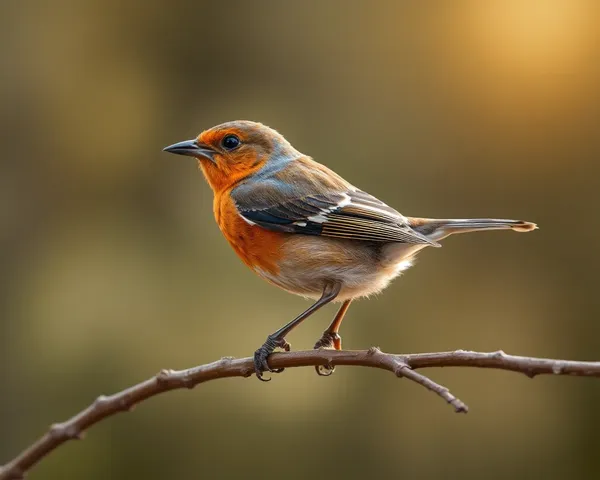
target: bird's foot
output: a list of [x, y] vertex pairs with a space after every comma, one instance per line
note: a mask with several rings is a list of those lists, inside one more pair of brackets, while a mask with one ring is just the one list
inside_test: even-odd
[[313, 348], [316, 349], [322, 348], [325, 349], [330, 349], [341, 350], [342, 347], [340, 335], [336, 332], [333, 333], [328, 331], [325, 331], [322, 336], [315, 344]]
[[[314, 344], [314, 349], [328, 349], [341, 350], [342, 347], [340, 335], [336, 332], [325, 331], [320, 339]], [[335, 370], [335, 366], [329, 365], [320, 365], [314, 367], [319, 376], [330, 376]]]
[[290, 351], [291, 345], [282, 337], [280, 338], [275, 336], [269, 335], [263, 345], [255, 351], [254, 356], [255, 373], [257, 378], [262, 381], [270, 381], [270, 378], [268, 379], [263, 378], [263, 372], [268, 371], [272, 373], [281, 373], [285, 368], [273, 369], [268, 365], [268, 358], [271, 353], [273, 353], [276, 348], [280, 348], [286, 351]]

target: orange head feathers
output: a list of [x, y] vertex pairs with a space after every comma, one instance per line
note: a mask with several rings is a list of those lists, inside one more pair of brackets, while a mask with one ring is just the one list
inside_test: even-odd
[[280, 133], [262, 124], [249, 121], [233, 121], [218, 125], [202, 132], [196, 139], [180, 142], [165, 148], [167, 152], [196, 157], [203, 172], [212, 189], [217, 192], [232, 186], [263, 167], [269, 161], [277, 162], [279, 158], [297, 157], [301, 156]]

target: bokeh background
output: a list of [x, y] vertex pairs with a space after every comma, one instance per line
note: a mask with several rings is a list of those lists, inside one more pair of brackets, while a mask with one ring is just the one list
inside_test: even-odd
[[[0, 140], [0, 463], [8, 460], [55, 422], [66, 419], [102, 393], [116, 392], [165, 368], [182, 368], [228, 356], [249, 356], [266, 335], [307, 307], [307, 302], [263, 283], [237, 259], [212, 220], [212, 196], [193, 160], [160, 152], [163, 147], [230, 119], [253, 119], [277, 128], [297, 147], [408, 215], [443, 217], [494, 216], [535, 220], [542, 229], [529, 235], [497, 232], [451, 238], [442, 249], [423, 252], [417, 265], [379, 297], [353, 305], [342, 332], [346, 348], [377, 346], [392, 352], [501, 349], [523, 355], [599, 360], [600, 176], [600, 5], [594, 0], [251, 2], [68, 0], [52, 2], [8, 0], [0, 4]], [[284, 475], [288, 478], [590, 478], [599, 476], [600, 382], [589, 379], [539, 377], [534, 380], [506, 372], [448, 369], [428, 372], [471, 406], [468, 416], [457, 415], [430, 392], [384, 372], [342, 367], [330, 378], [319, 378], [309, 368], [289, 370], [265, 385], [252, 378], [224, 380], [154, 398], [130, 413], [104, 421], [89, 432], [86, 441], [64, 445], [33, 470], [30, 479], [125, 479], [254, 478]], [[289, 338], [295, 348], [310, 348], [336, 309], [328, 306]]]

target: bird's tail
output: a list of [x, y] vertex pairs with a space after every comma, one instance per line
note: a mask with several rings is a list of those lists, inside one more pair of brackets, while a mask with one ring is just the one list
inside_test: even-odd
[[532, 231], [538, 228], [535, 223], [517, 220], [480, 218], [478, 219], [438, 219], [416, 218], [409, 218], [409, 223], [413, 229], [422, 234], [435, 241], [442, 239], [452, 234], [488, 230], [513, 230], [519, 232], [527, 232]]

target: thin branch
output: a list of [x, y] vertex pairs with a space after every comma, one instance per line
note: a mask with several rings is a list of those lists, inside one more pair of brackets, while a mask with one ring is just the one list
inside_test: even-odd
[[[276, 353], [269, 357], [269, 363], [272, 368], [285, 368], [311, 366], [332, 366], [347, 365], [373, 367], [391, 371], [397, 376], [412, 380], [438, 395], [453, 407], [456, 412], [467, 413], [468, 406], [457, 398], [445, 387], [414, 370], [421, 368], [440, 367], [468, 367], [498, 369], [519, 372], [531, 377], [541, 374], [546, 374], [600, 377], [600, 362], [590, 362], [559, 360], [508, 355], [501, 351], [487, 353], [462, 351], [398, 355], [382, 353], [377, 347], [362, 351], [346, 351], [318, 350]], [[24, 478], [27, 471], [59, 446], [69, 440], [82, 438], [85, 431], [94, 424], [119, 412], [131, 410], [135, 405], [162, 392], [183, 388], [192, 388], [201, 383], [226, 377], [250, 377], [254, 372], [253, 358], [235, 359], [231, 357], [226, 357], [218, 361], [184, 370], [163, 370], [152, 378], [110, 396], [100, 396], [89, 406], [65, 422], [52, 425], [47, 433], [0, 469], [0, 480], [15, 480]]]

